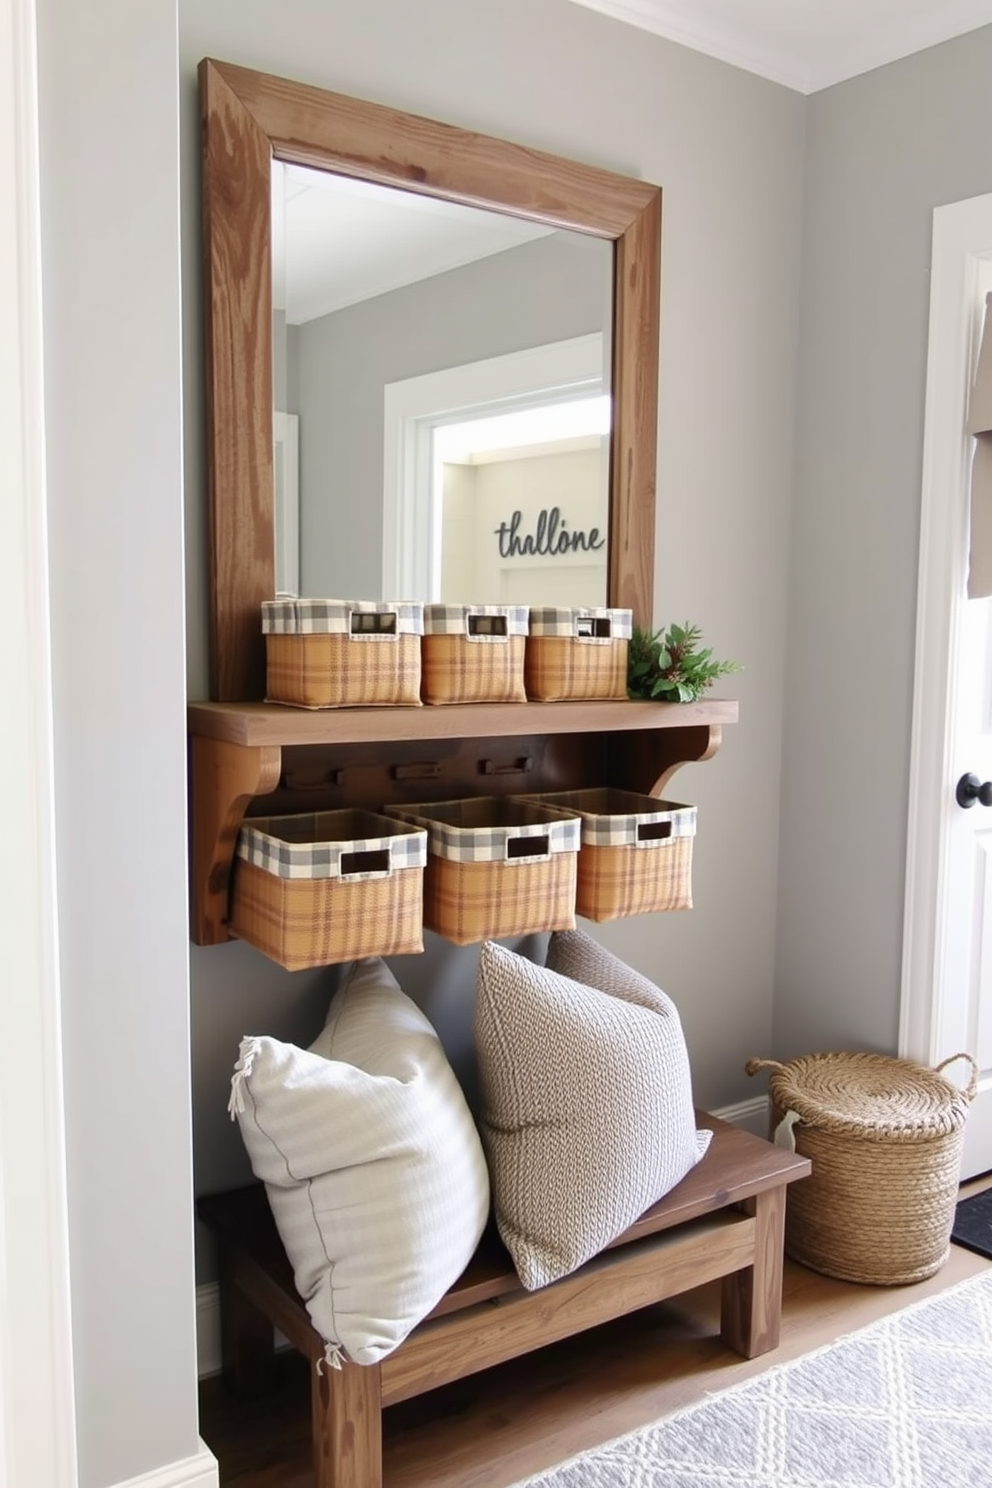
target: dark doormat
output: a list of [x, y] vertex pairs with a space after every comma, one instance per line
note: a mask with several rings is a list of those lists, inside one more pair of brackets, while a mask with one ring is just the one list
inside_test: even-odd
[[992, 1188], [957, 1202], [951, 1237], [954, 1242], [981, 1255], [992, 1258]]

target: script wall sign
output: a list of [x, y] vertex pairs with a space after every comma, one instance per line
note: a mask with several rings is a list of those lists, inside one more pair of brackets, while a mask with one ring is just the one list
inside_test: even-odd
[[557, 506], [541, 509], [537, 516], [534, 532], [521, 535], [520, 530], [523, 519], [522, 510], [515, 510], [509, 521], [503, 521], [494, 531], [497, 537], [500, 557], [504, 559], [523, 556], [553, 556], [582, 551], [597, 551], [605, 547], [606, 539], [595, 526], [586, 531], [579, 529], [569, 529]]

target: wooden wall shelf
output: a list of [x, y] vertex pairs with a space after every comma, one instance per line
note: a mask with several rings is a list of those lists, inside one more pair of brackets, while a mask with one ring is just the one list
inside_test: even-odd
[[355, 806], [377, 809], [387, 802], [416, 802], [472, 796], [616, 786], [660, 797], [680, 764], [710, 759], [720, 745], [722, 724], [737, 721], [737, 702], [709, 698], [693, 705], [626, 701], [463, 705], [310, 711], [262, 703], [193, 703], [189, 705], [191, 818], [191, 934], [197, 945], [212, 945], [229, 940], [228, 899], [232, 861], [239, 829], [245, 816]]

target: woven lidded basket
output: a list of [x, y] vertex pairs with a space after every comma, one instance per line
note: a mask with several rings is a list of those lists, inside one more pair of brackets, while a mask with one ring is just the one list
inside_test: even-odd
[[529, 626], [529, 608], [522, 605], [467, 605], [433, 603], [425, 605], [422, 650], [422, 699], [428, 704], [489, 702], [525, 702], [524, 667], [525, 644]]
[[420, 705], [423, 605], [416, 602], [365, 601], [314, 599], [279, 599], [262, 603], [262, 626], [266, 644], [266, 700], [311, 708], [359, 706]]
[[572, 929], [575, 925], [576, 862], [580, 837], [579, 817], [511, 798], [480, 797], [406, 807], [386, 806], [385, 811], [428, 831], [428, 853], [424, 884], [423, 925], [458, 945], [553, 929]]
[[696, 829], [696, 808], [620, 789], [603, 787], [522, 797], [553, 807], [577, 813], [581, 819], [581, 843], [577, 866], [576, 913], [587, 919], [600, 921], [646, 913], [692, 908], [691, 875], [693, 840]]
[[[768, 1068], [772, 1138], [811, 1159], [812, 1175], [790, 1189], [787, 1201], [785, 1249], [790, 1256], [808, 1267], [839, 1279], [881, 1285], [899, 1285], [920, 1281], [936, 1272], [947, 1258], [954, 1215], [967, 1110], [977, 1087], [977, 1070], [969, 1055], [954, 1055], [936, 1068], [884, 1055], [842, 1052], [807, 1055], [785, 1064], [752, 1058], [745, 1066], [749, 1075]], [[969, 1063], [972, 1073], [968, 1087], [963, 1091], [941, 1073], [958, 1059]]]
[[571, 699], [626, 699], [629, 642], [632, 634], [632, 611], [628, 609], [572, 607], [531, 608], [525, 659], [525, 685], [528, 698], [543, 701], [557, 701]]
[[234, 933], [291, 971], [374, 956], [422, 952], [423, 873], [428, 851], [425, 831], [357, 808], [316, 813], [249, 819], [239, 833], [233, 869], [230, 921]]

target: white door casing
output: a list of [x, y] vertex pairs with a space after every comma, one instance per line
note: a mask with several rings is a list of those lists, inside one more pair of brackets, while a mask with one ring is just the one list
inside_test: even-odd
[[[985, 289], [992, 286], [992, 194], [934, 209], [928, 364], [924, 436], [915, 675], [908, 831], [899, 1054], [933, 1065], [963, 1050], [976, 1058], [980, 1068], [979, 1090], [969, 1117], [962, 1172], [966, 1176], [992, 1168], [992, 826], [992, 811], [978, 806], [963, 811], [954, 798], [959, 776], [972, 771], [992, 779], [992, 601], [966, 599], [969, 475], [973, 440], [964, 432], [968, 394], [977, 357]], [[963, 1063], [946, 1072], [966, 1084], [968, 1070]]]
[[0, 1483], [19, 1488], [73, 1488], [77, 1482], [62, 1088], [54, 828], [54, 792], [45, 504], [38, 125], [34, 0], [0, 0], [0, 202], [0, 389], [0, 586], [5, 597], [0, 652], [5, 694], [0, 711], [0, 768], [7, 783], [3, 891], [0, 895], [0, 1027], [8, 1056], [0, 1086]]

